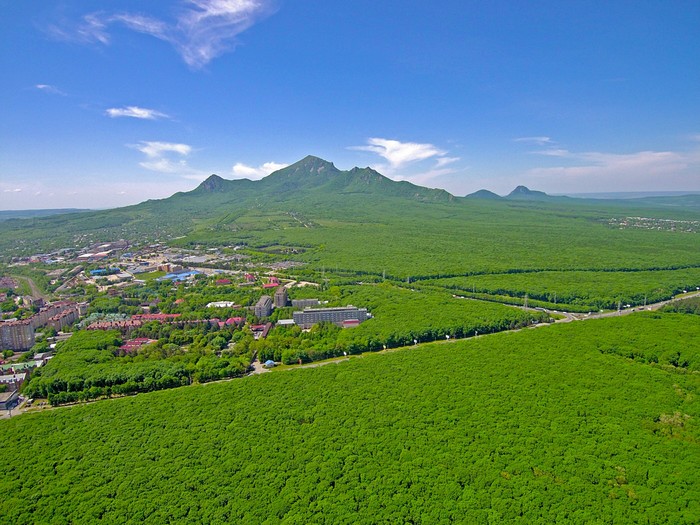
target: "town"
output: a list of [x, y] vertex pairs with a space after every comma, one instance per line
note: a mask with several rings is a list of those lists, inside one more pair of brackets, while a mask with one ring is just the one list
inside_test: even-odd
[[[330, 306], [312, 295], [322, 286], [317, 282], [301, 281], [279, 276], [280, 271], [294, 268], [299, 263], [284, 261], [262, 264], [236, 246], [228, 250], [176, 250], [157, 243], [137, 248], [125, 240], [92, 244], [81, 249], [61, 249], [52, 253], [14, 259], [7, 269], [19, 277], [0, 276], [0, 351], [0, 410], [10, 410], [25, 401], [19, 392], [35, 370], [47, 364], [53, 357], [57, 345], [69, 338], [76, 329], [88, 332], [116, 332], [120, 335], [119, 346], [114, 348], [115, 355], [132, 357], [172, 338], [173, 332], [184, 332], [196, 329], [203, 333], [216, 332], [224, 343], [218, 342], [217, 355], [231, 351], [238, 345], [246, 350], [235, 352], [244, 365], [235, 375], [278, 364], [273, 358], [257, 363], [257, 352], [250, 351], [250, 342], [266, 339], [275, 325], [285, 330], [295, 326], [306, 333], [319, 323], [328, 323], [340, 328], [352, 328], [372, 317], [368, 310], [350, 305]], [[41, 292], [35, 282], [43, 273], [51, 298]], [[198, 291], [196, 304], [189, 304], [185, 296], [194, 291]], [[183, 337], [180, 351], [184, 352], [191, 341]], [[26, 269], [32, 269], [26, 278], [21, 275]]]

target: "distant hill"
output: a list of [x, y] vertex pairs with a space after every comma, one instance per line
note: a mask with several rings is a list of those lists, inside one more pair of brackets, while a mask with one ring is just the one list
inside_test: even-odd
[[551, 198], [550, 196], [545, 193], [541, 191], [530, 190], [528, 187], [522, 186], [518, 186], [505, 197], [506, 199], [515, 200], [545, 200]]
[[70, 213], [91, 211], [90, 210], [84, 209], [67, 208], [65, 209], [44, 209], [22, 210], [6, 210], [0, 211], [0, 221], [3, 221], [11, 219], [23, 219], [37, 217], [45, 217], [55, 215]]
[[484, 199], [501, 200], [502, 197], [493, 192], [485, 189], [482, 189], [477, 191], [466, 196], [465, 198], [470, 199]]

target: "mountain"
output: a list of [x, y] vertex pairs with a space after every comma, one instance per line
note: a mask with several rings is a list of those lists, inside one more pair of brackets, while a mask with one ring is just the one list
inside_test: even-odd
[[482, 189], [477, 191], [466, 196], [465, 198], [470, 199], [483, 199], [500, 200], [504, 198], [495, 193], [485, 189]]
[[180, 196], [199, 196], [214, 193], [228, 194], [234, 202], [253, 197], [257, 200], [268, 199], [276, 201], [320, 195], [324, 196], [361, 193], [379, 195], [386, 197], [399, 197], [428, 202], [447, 202], [456, 198], [444, 190], [424, 188], [405, 181], [394, 181], [380, 174], [369, 167], [361, 168], [356, 167], [348, 171], [339, 170], [333, 163], [314, 156], [308, 156], [293, 164], [279, 170], [258, 181], [251, 181], [246, 179], [236, 180], [225, 180], [213, 174], [197, 188]]
[[544, 192], [531, 190], [523, 185], [518, 186], [505, 197], [506, 199], [515, 200], [543, 200], [552, 198]]
[[222, 192], [226, 191], [227, 181], [216, 174], [213, 174], [200, 184], [200, 185], [195, 191], [199, 190], [200, 193], [211, 193]]
[[136, 205], [108, 210], [64, 214], [53, 217], [37, 217], [30, 223], [25, 220], [5, 221], [0, 229], [0, 253], [34, 253], [73, 244], [76, 238], [98, 241], [125, 238], [145, 238], [156, 241], [189, 234], [196, 230], [248, 231], [266, 229], [282, 229], [299, 224], [299, 216], [305, 217], [307, 225], [313, 224], [312, 218], [365, 217], [371, 214], [371, 209], [404, 210], [418, 203], [448, 203], [458, 199], [445, 190], [425, 188], [405, 181], [394, 181], [367, 167], [341, 171], [332, 163], [314, 156], [307, 156], [294, 164], [279, 170], [260, 180], [237, 179], [232, 181], [213, 174], [191, 191], [177, 193], [168, 198], [149, 200]]

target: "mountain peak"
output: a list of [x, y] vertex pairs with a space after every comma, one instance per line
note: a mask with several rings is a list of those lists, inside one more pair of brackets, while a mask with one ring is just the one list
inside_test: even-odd
[[299, 161], [295, 163], [290, 166], [291, 167], [299, 169], [299, 168], [317, 172], [320, 173], [326, 170], [333, 171], [337, 171], [337, 169], [333, 163], [312, 155], [308, 155]]
[[540, 191], [531, 190], [525, 186], [519, 185], [507, 196], [507, 198], [514, 199], [539, 199], [546, 198], [549, 196], [545, 193]]
[[201, 183], [197, 189], [203, 192], [214, 193], [221, 192], [225, 190], [226, 180], [215, 174], [213, 174]]

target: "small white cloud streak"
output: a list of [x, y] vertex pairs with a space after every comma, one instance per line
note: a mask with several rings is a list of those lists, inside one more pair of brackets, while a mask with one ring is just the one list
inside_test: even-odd
[[284, 164], [273, 162], [267, 162], [256, 168], [240, 163], [236, 163], [232, 168], [232, 172], [235, 178], [246, 178], [252, 180], [259, 180], [272, 173], [288, 166], [288, 164]]
[[445, 166], [456, 162], [460, 160], [462, 160], [458, 157], [442, 157], [437, 159], [436, 166], [437, 168], [441, 168]]
[[181, 155], [186, 156], [190, 154], [192, 150], [191, 146], [186, 144], [155, 141], [145, 141], [133, 146], [150, 158], [158, 158], [162, 156], [166, 153], [172, 152]]
[[555, 157], [569, 157], [572, 155], [568, 150], [560, 148], [553, 148], [544, 150], [533, 151], [529, 153], [548, 156]]
[[34, 87], [39, 90], [46, 93], [57, 95], [66, 96], [67, 94], [54, 86], [46, 84], [36, 84]]
[[168, 22], [141, 14], [127, 13], [112, 14], [94, 13], [84, 16], [81, 24], [72, 30], [56, 27], [50, 27], [50, 33], [62, 40], [108, 45], [111, 40], [107, 31], [111, 24], [121, 24], [134, 31], [146, 34], [167, 42], [173, 46], [188, 66], [194, 69], [200, 69], [216, 58], [235, 48], [236, 39], [240, 34], [259, 21], [274, 13], [276, 0], [185, 0], [177, 11], [173, 21]]
[[148, 120], [154, 120], [166, 118], [170, 117], [166, 114], [153, 109], [143, 108], [136, 106], [127, 106], [120, 108], [108, 108], [105, 112], [106, 115], [112, 118], [119, 118], [124, 117]]
[[550, 137], [544, 136], [533, 136], [531, 137], [522, 137], [514, 139], [515, 142], [520, 142], [532, 144], [540, 146], [546, 146], [544, 145], [554, 144]]

